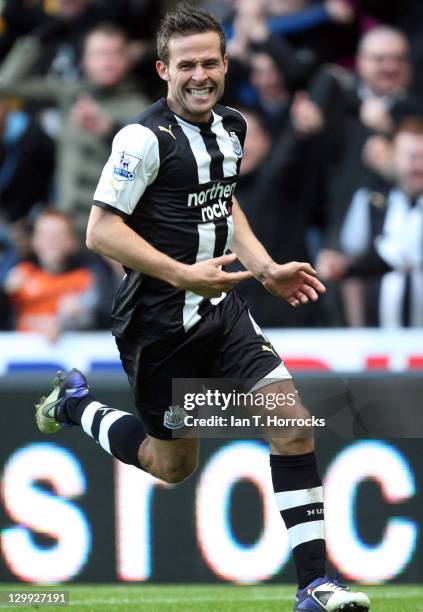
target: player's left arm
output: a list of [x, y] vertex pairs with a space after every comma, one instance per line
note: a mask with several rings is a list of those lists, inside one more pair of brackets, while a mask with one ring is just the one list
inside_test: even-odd
[[230, 247], [247, 270], [251, 271], [254, 276], [263, 286], [270, 293], [285, 300], [291, 305], [295, 307], [318, 299], [320, 293], [325, 293], [325, 287], [316, 277], [316, 272], [309, 263], [301, 262], [292, 262], [285, 264], [278, 264], [270, 256], [264, 247], [254, 234], [236, 198], [233, 197], [232, 213], [234, 232]]

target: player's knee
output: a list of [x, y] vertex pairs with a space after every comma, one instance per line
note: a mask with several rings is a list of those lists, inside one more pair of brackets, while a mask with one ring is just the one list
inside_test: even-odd
[[282, 431], [278, 430], [272, 433], [269, 437], [269, 441], [272, 452], [283, 454], [303, 454], [314, 450], [314, 438], [313, 429], [309, 422], [311, 416], [309, 412], [303, 405], [298, 403], [296, 407], [295, 414], [287, 420], [287, 424]]
[[192, 474], [195, 470], [197, 466], [197, 462], [195, 458], [187, 457], [173, 462], [166, 465], [162, 467], [162, 474], [161, 479], [170, 484], [177, 484], [182, 482]]

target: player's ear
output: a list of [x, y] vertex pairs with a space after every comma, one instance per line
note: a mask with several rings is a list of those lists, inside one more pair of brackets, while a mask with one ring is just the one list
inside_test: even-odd
[[167, 81], [169, 80], [168, 67], [163, 61], [157, 59], [156, 64], [156, 69], [159, 75], [163, 80]]
[[224, 69], [224, 73], [226, 74], [228, 70], [229, 58], [227, 54], [226, 53], [223, 57]]

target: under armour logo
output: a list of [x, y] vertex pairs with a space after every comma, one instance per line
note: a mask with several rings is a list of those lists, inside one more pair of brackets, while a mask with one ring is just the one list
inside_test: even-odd
[[160, 131], [167, 132], [176, 142], [176, 138], [172, 132], [172, 126], [170, 123], [168, 128], [162, 127], [164, 126], [159, 125], [158, 128]]
[[100, 411], [103, 415], [104, 416], [109, 413], [113, 411], [113, 409], [111, 408], [105, 407], [97, 409], [99, 413]]

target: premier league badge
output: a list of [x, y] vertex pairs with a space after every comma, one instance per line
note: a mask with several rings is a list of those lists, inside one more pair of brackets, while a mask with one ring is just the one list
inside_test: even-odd
[[234, 131], [231, 131], [230, 134], [231, 141], [234, 153], [238, 159], [242, 157], [242, 149], [241, 144], [237, 135]]
[[135, 178], [135, 171], [137, 167], [141, 160], [134, 156], [128, 154], [123, 151], [118, 153], [120, 156], [118, 165], [114, 165], [113, 173], [116, 179], [120, 181], [133, 181]]

